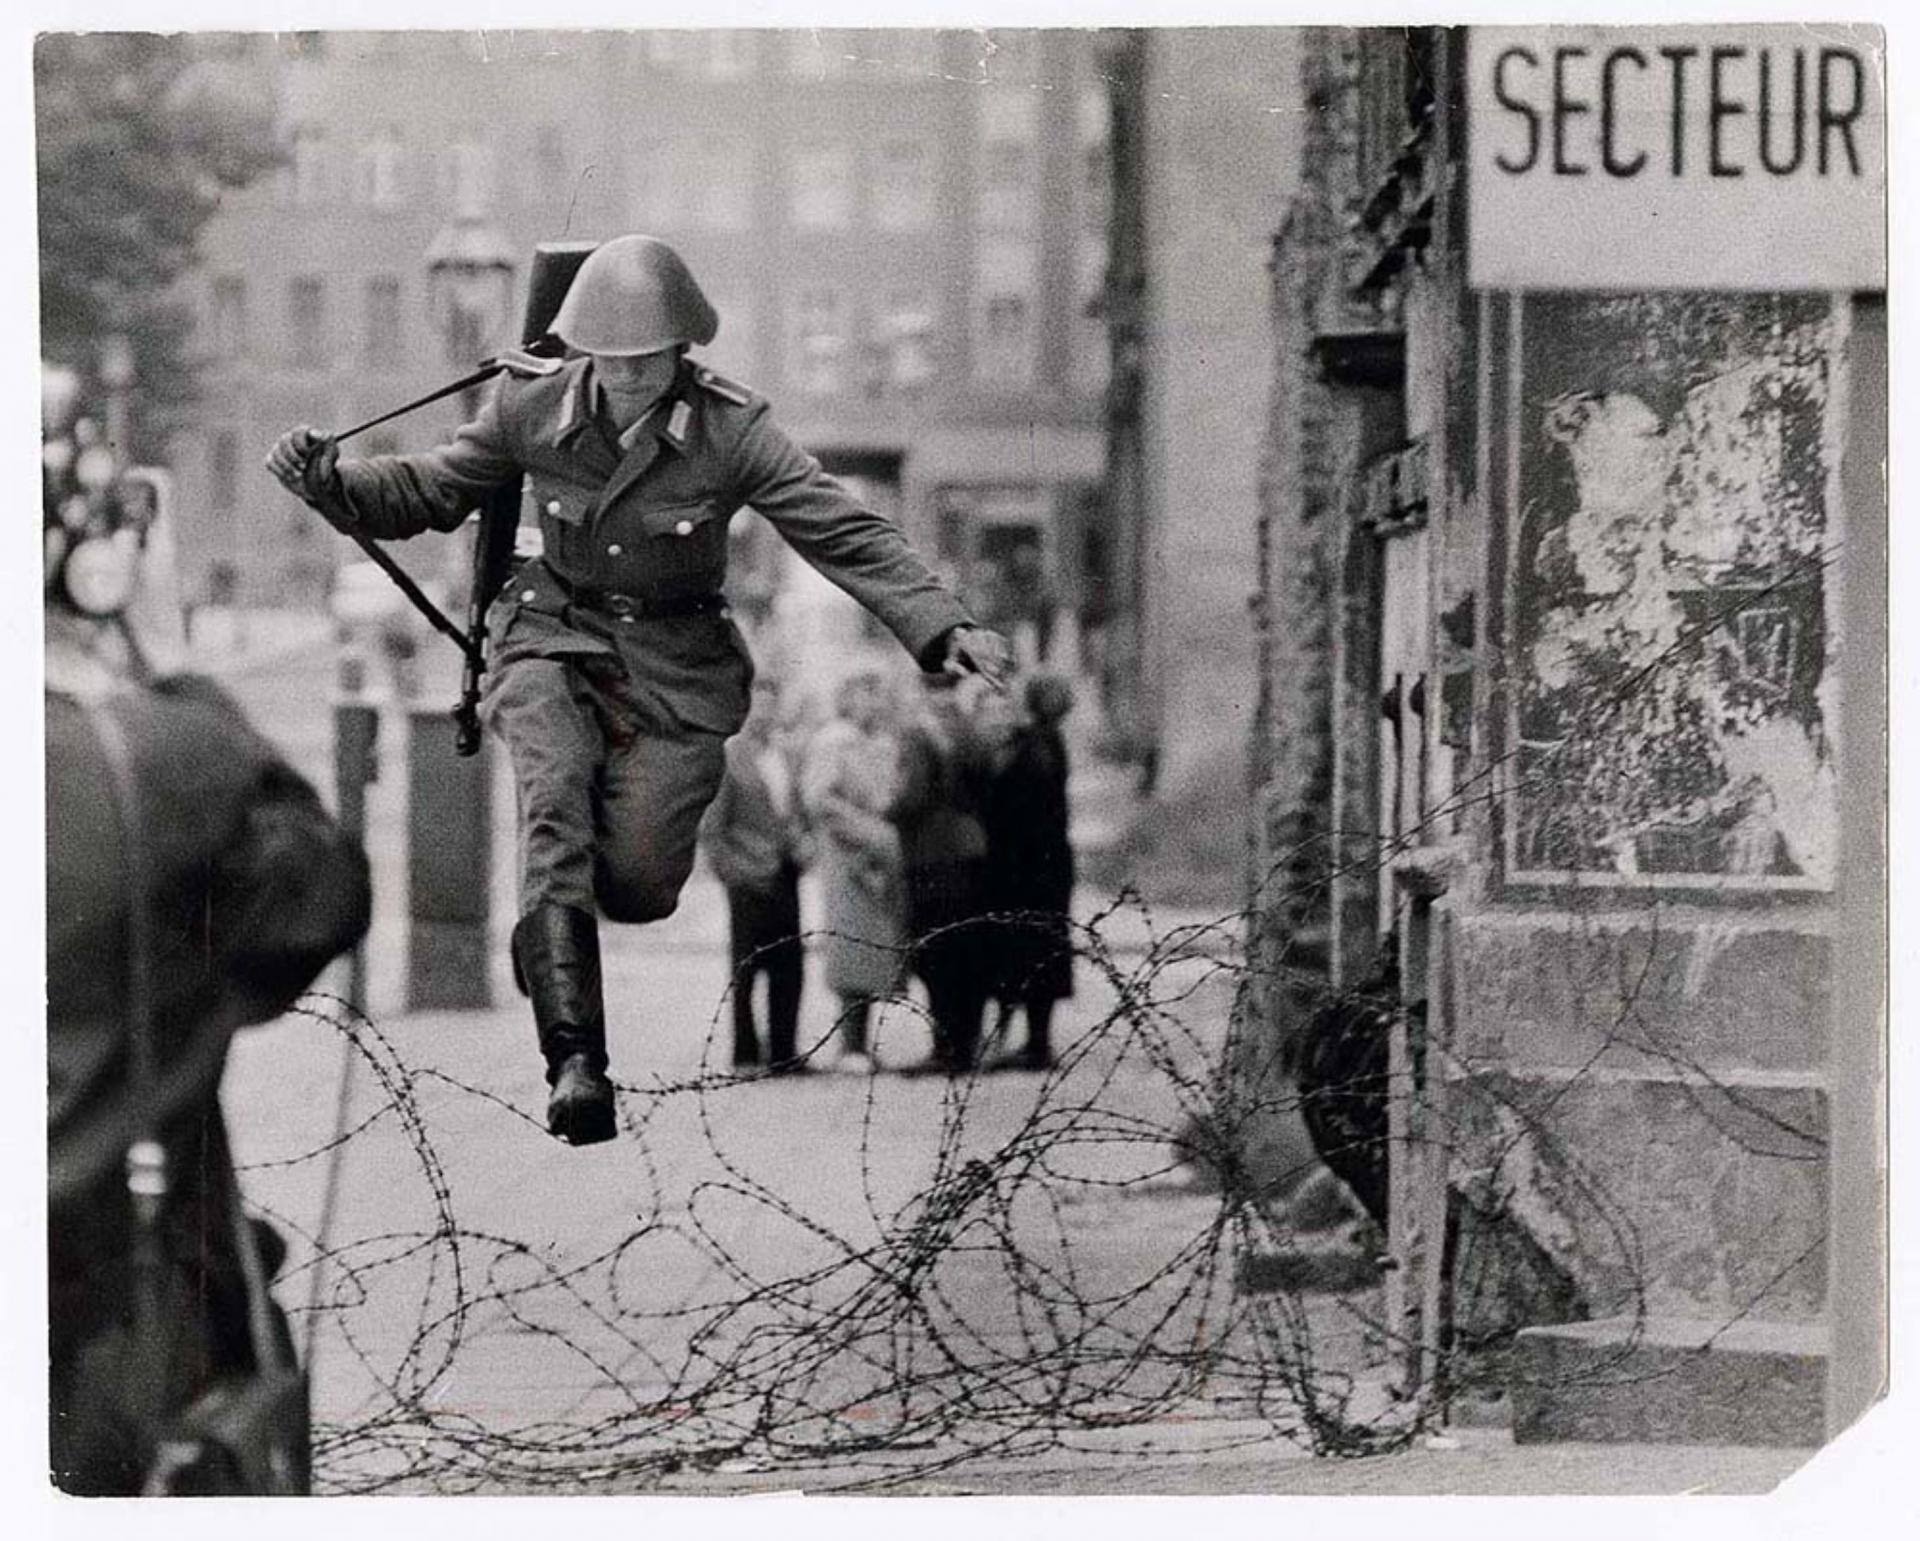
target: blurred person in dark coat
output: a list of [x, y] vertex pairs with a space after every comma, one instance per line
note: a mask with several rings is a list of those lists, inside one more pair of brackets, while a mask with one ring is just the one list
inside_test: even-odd
[[902, 735], [900, 783], [892, 813], [901, 836], [913, 970], [926, 986], [934, 1039], [933, 1055], [921, 1069], [952, 1075], [968, 1073], [977, 1065], [982, 1021], [989, 985], [985, 972], [984, 923], [987, 841], [982, 812], [989, 769], [985, 748], [974, 731], [959, 681], [924, 675], [922, 712]]
[[745, 720], [752, 663], [723, 598], [732, 515], [749, 505], [813, 566], [880, 619], [924, 670], [1003, 674], [1009, 652], [928, 569], [895, 525], [865, 506], [777, 426], [764, 399], [687, 357], [715, 339], [720, 319], [679, 254], [656, 238], [629, 234], [601, 244], [581, 263], [550, 328], [571, 352], [556, 368], [508, 374], [451, 442], [427, 453], [341, 460], [332, 441], [304, 426], [282, 435], [267, 460], [272, 474], [338, 526], [384, 540], [457, 529], [496, 489], [527, 484], [538, 512], [542, 554], [521, 564], [487, 617], [493, 649], [482, 713], [510, 751], [520, 812], [521, 915], [511, 942], [517, 977], [528, 991], [549, 1079], [548, 1129], [573, 1145], [615, 1136], [597, 918], [640, 924], [670, 915], [693, 864], [698, 825], [724, 774], [724, 743]]
[[1042, 548], [1032, 544], [1023, 544], [1014, 548], [1006, 559], [1003, 577], [1010, 594], [1010, 607], [1015, 618], [1015, 637], [1018, 650], [1029, 662], [1045, 666], [1051, 657], [1059, 604]]
[[[241, 1244], [275, 1267], [285, 1247], [258, 1222], [244, 1244], [233, 1224], [233, 1176], [217, 1089], [234, 1031], [275, 1017], [367, 928], [370, 900], [366, 858], [329, 818], [312, 792], [210, 681], [150, 675], [134, 602], [147, 554], [115, 513], [112, 486], [76, 489], [50, 452], [43, 519], [46, 567], [47, 1002], [51, 1467], [55, 1482], [70, 1493], [136, 1495], [148, 1484], [164, 1426], [213, 1384], [257, 1373]], [[136, 1024], [144, 1018], [152, 1070], [137, 1071]], [[283, 1319], [273, 1319], [290, 1358]]]
[[900, 837], [889, 816], [898, 790], [900, 750], [885, 678], [876, 670], [862, 670], [845, 679], [835, 694], [835, 718], [821, 727], [807, 747], [802, 782], [803, 800], [819, 842], [818, 870], [823, 892], [823, 960], [826, 983], [838, 995], [836, 1068], [867, 1072], [874, 1067], [868, 1026], [873, 1005], [901, 993], [907, 953], [906, 907]]
[[1074, 704], [1070, 686], [1056, 676], [1036, 675], [1027, 680], [1020, 710], [997, 737], [982, 811], [988, 840], [984, 903], [990, 914], [988, 971], [998, 1008], [994, 1037], [1004, 1041], [1015, 1008], [1025, 1015], [1025, 1043], [990, 1060], [988, 1069], [1046, 1069], [1052, 1064], [1051, 1023], [1055, 1003], [1073, 993], [1073, 951], [1070, 914], [1075, 871], [1069, 832], [1068, 756], [1060, 724]]
[[763, 1064], [762, 1046], [755, 1022], [753, 995], [757, 976], [767, 979], [767, 1029], [764, 1062], [777, 1074], [797, 1069], [796, 1036], [803, 990], [805, 943], [801, 934], [799, 879], [808, 857], [809, 839], [799, 799], [798, 768], [780, 730], [781, 686], [772, 676], [761, 676], [754, 681], [752, 707], [741, 734], [728, 743], [722, 785], [703, 822], [702, 837], [710, 866], [726, 890], [729, 906], [734, 1068], [745, 1069]]

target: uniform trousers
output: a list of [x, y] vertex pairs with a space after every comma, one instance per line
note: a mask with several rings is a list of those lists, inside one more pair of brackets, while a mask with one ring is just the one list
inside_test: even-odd
[[585, 656], [572, 658], [522, 657], [501, 665], [488, 696], [488, 722], [509, 749], [518, 807], [520, 914], [554, 903], [593, 913], [596, 903], [610, 920], [633, 923], [661, 919], [672, 912], [693, 865], [701, 816], [717, 794], [723, 777], [725, 734], [689, 727], [630, 688], [617, 660]]

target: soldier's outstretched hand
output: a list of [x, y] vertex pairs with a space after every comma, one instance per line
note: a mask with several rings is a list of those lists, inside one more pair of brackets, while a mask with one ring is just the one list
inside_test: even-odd
[[302, 424], [282, 435], [267, 456], [266, 467], [286, 489], [331, 518], [337, 511], [338, 478], [337, 473], [338, 449], [331, 438]]
[[997, 690], [1004, 691], [1013, 670], [1013, 651], [1006, 638], [996, 631], [972, 625], [960, 625], [948, 634], [944, 671], [957, 679], [976, 674]]

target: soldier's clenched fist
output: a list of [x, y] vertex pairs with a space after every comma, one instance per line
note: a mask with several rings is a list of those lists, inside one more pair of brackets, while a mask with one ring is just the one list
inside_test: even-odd
[[989, 629], [970, 625], [959, 625], [949, 631], [943, 665], [944, 672], [953, 677], [980, 676], [996, 690], [1004, 690], [1014, 662], [1011, 646], [1002, 635]]
[[267, 468], [284, 487], [331, 519], [339, 513], [338, 449], [332, 439], [303, 425], [286, 432], [274, 445], [266, 461]]

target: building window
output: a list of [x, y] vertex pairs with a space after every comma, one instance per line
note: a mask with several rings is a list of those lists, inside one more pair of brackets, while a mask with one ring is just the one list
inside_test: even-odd
[[981, 224], [986, 229], [1025, 230], [1033, 224], [1036, 184], [1035, 168], [1038, 120], [1036, 94], [1019, 88], [1004, 89], [986, 88], [980, 99], [979, 208]]
[[932, 384], [937, 374], [935, 351], [936, 315], [932, 301], [925, 293], [914, 290], [893, 292], [887, 296], [879, 316], [878, 341], [884, 363], [881, 384], [884, 391], [899, 395], [914, 395]]
[[529, 190], [528, 202], [538, 204], [562, 194], [568, 179], [567, 151], [564, 132], [560, 124], [542, 123], [536, 132], [531, 167], [532, 186]]
[[364, 146], [362, 152], [362, 186], [365, 199], [369, 206], [378, 209], [394, 209], [401, 206], [404, 196], [402, 180], [402, 143], [397, 130], [391, 126], [384, 126]]
[[237, 508], [239, 484], [239, 438], [233, 430], [223, 429], [214, 433], [211, 440], [209, 458], [209, 503], [214, 510], [223, 513]]
[[672, 143], [653, 142], [639, 147], [634, 158], [633, 202], [635, 221], [639, 228], [659, 231], [670, 229], [683, 222], [687, 202], [684, 171], [684, 151]]
[[1014, 378], [1030, 373], [1029, 347], [1032, 322], [1030, 297], [1024, 293], [994, 292], [983, 297], [982, 370], [996, 380], [1008, 383], [1024, 383]]
[[403, 346], [403, 332], [400, 279], [384, 274], [368, 279], [365, 288], [365, 358], [369, 363], [390, 364], [399, 361]]
[[980, 219], [982, 228], [996, 230], [1022, 230], [1031, 227], [1033, 216], [1033, 157], [1030, 147], [1007, 141], [994, 141], [983, 146], [980, 191]]
[[1025, 389], [1033, 383], [1037, 346], [1037, 261], [1034, 247], [1027, 242], [987, 241], [981, 244], [975, 291], [974, 374], [981, 383], [997, 389]]
[[469, 361], [478, 361], [484, 353], [486, 341], [484, 319], [478, 311], [466, 304], [454, 304], [447, 318], [448, 357], [464, 368]]
[[1095, 394], [1105, 389], [1110, 373], [1110, 342], [1105, 312], [1105, 284], [1108, 256], [1105, 234], [1082, 233], [1076, 246], [1075, 301], [1071, 332], [1073, 339], [1072, 369], [1076, 383], [1084, 390]]
[[843, 229], [850, 223], [853, 191], [852, 160], [848, 145], [824, 141], [808, 141], [796, 146], [793, 157], [790, 208], [793, 225], [803, 229]]
[[934, 207], [933, 159], [926, 144], [916, 140], [896, 140], [883, 142], [877, 150], [874, 192], [874, 219], [880, 229], [899, 231], [926, 229], [932, 224]]
[[1081, 228], [1104, 237], [1110, 219], [1113, 172], [1110, 145], [1109, 103], [1104, 89], [1090, 88], [1080, 94], [1078, 115], [1078, 150], [1080, 165]]
[[755, 161], [753, 144], [742, 141], [708, 141], [689, 165], [691, 221], [705, 228], [727, 231], [744, 231], [752, 227], [755, 186]]
[[295, 205], [301, 207], [315, 207], [324, 202], [328, 195], [328, 151], [323, 131], [309, 124], [295, 129], [282, 181]]
[[289, 333], [296, 364], [303, 367], [317, 367], [325, 363], [325, 293], [323, 279], [311, 275], [293, 278], [289, 287]]
[[446, 200], [457, 216], [475, 217], [489, 213], [493, 206], [494, 182], [494, 162], [491, 146], [467, 139], [454, 144], [449, 151], [446, 167]]
[[804, 394], [816, 396], [835, 395], [844, 389], [848, 344], [845, 305], [840, 295], [827, 289], [801, 293], [796, 305], [792, 377], [797, 388]]
[[241, 275], [223, 274], [215, 277], [212, 284], [210, 327], [212, 347], [216, 356], [223, 359], [236, 359], [244, 356], [247, 350], [246, 281]]
[[705, 286], [710, 300], [722, 320], [714, 342], [704, 352], [705, 359], [721, 373], [750, 381], [758, 371], [756, 318], [745, 288], [735, 290], [718, 281]]

